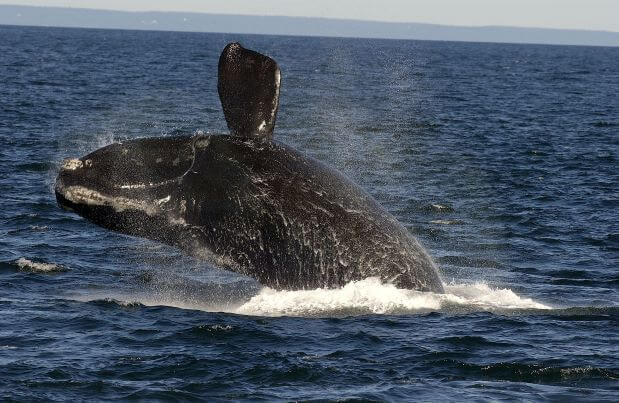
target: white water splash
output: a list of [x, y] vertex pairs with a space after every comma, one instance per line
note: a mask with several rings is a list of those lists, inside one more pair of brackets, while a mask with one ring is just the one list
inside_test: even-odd
[[343, 316], [366, 314], [414, 314], [441, 311], [445, 312], [508, 311], [531, 309], [547, 310], [551, 307], [528, 298], [519, 296], [511, 290], [491, 287], [484, 283], [446, 285], [444, 294], [438, 294], [397, 288], [393, 285], [381, 283], [378, 278], [369, 278], [364, 280], [351, 282], [342, 288], [289, 291], [278, 291], [264, 286], [257, 294], [235, 301], [219, 301], [226, 293], [218, 296], [190, 293], [177, 289], [164, 292], [160, 289], [142, 290], [136, 293], [117, 294], [113, 295], [106, 293], [79, 295], [73, 297], [84, 302], [95, 300], [107, 300], [123, 306], [130, 306], [138, 304], [149, 306], [167, 306], [179, 308], [257, 316], [310, 316], [314, 317]]
[[89, 152], [101, 148], [108, 145], [120, 141], [116, 137], [114, 131], [110, 130], [106, 130], [106, 131], [95, 134], [92, 138], [91, 137], [85, 145], [87, 147], [82, 151]]
[[354, 312], [380, 314], [395, 314], [434, 311], [439, 311], [448, 306], [460, 305], [475, 310], [516, 309], [552, 309], [548, 306], [519, 296], [509, 289], [494, 289], [483, 283], [454, 285], [446, 286], [445, 295], [397, 288], [393, 285], [381, 283], [378, 278], [369, 278], [361, 281], [352, 282], [339, 289], [323, 289], [296, 291], [278, 291], [268, 288], [264, 288], [247, 302], [236, 309], [233, 313], [267, 316], [311, 316], [334, 312]]
[[473, 284], [456, 284], [446, 286], [445, 301], [459, 304], [476, 306], [485, 309], [552, 309], [552, 307], [546, 305], [535, 301], [533, 299], [519, 296], [510, 289], [502, 288], [493, 289], [484, 283], [475, 283]]

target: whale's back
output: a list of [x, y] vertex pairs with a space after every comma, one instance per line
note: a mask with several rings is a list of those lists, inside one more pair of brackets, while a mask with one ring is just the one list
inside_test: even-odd
[[442, 285], [433, 262], [425, 250], [395, 218], [381, 207], [373, 198], [338, 171], [283, 144], [271, 141], [258, 141], [229, 136], [210, 136], [204, 148], [197, 150], [193, 167], [184, 179], [183, 187], [191, 194], [187, 196], [187, 222], [202, 227], [206, 241], [217, 255], [234, 262], [237, 270], [258, 278], [260, 282], [275, 288], [293, 289], [342, 286], [350, 281], [371, 277], [378, 277], [402, 287], [433, 291], [442, 291]]

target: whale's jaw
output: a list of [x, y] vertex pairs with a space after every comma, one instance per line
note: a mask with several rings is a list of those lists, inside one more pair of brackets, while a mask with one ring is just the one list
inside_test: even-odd
[[169, 227], [184, 224], [184, 219], [179, 208], [178, 189], [184, 175], [193, 164], [196, 144], [202, 147], [208, 137], [202, 136], [192, 137], [172, 137], [155, 139], [140, 139], [108, 145], [81, 158], [70, 158], [62, 162], [55, 184], [55, 194], [58, 205], [64, 209], [71, 211], [103, 227], [127, 234], [136, 235], [158, 240], [169, 237], [160, 234], [157, 225]]

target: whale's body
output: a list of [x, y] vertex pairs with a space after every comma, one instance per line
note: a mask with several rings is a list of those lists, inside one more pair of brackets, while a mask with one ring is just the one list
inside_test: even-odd
[[[74, 211], [101, 226], [124, 233], [160, 241], [175, 246], [227, 269], [253, 277], [263, 284], [278, 289], [300, 289], [341, 286], [353, 280], [376, 277], [400, 287], [442, 293], [443, 287], [432, 259], [411, 234], [370, 196], [338, 171], [285, 145], [271, 139], [279, 90], [279, 69], [274, 65], [275, 87], [258, 95], [270, 102], [247, 101], [243, 109], [228, 109], [235, 104], [229, 100], [248, 98], [238, 93], [238, 76], [234, 78], [237, 87], [222, 85], [222, 78], [229, 69], [221, 61], [226, 54], [226, 49], [220, 60], [220, 95], [233, 135], [205, 135], [140, 139], [109, 145], [82, 158], [65, 161], [56, 183], [56, 196], [60, 205]], [[253, 108], [261, 109], [262, 114], [245, 114]], [[273, 67], [268, 60], [265, 68], [271, 77]], [[261, 61], [265, 57], [253, 52], [249, 56]], [[233, 88], [233, 96], [225, 96], [227, 88]], [[242, 78], [250, 73], [235, 71]], [[250, 52], [238, 47], [231, 50]]]

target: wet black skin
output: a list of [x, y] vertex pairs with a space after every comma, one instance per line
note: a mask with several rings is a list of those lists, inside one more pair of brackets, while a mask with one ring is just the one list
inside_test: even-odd
[[278, 289], [294, 289], [341, 286], [353, 280], [378, 277], [399, 287], [442, 293], [443, 287], [431, 258], [403, 226], [361, 189], [337, 171], [272, 139], [279, 99], [280, 71], [275, 60], [231, 42], [222, 52], [218, 68], [218, 90], [225, 117], [232, 135], [140, 139], [107, 146], [84, 157], [64, 164], [56, 183], [56, 196], [59, 204], [106, 228], [126, 234], [149, 238], [173, 245], [225, 268], [253, 277], [263, 284]]
[[[425, 251], [400, 223], [361, 189], [337, 171], [280, 143], [222, 135], [141, 139], [107, 146], [82, 158], [83, 166], [76, 169], [62, 169], [56, 181], [56, 196], [59, 204], [105, 228], [170, 244], [229, 269], [255, 278], [262, 284], [278, 289], [305, 289], [342, 286], [350, 281], [375, 276], [403, 288], [441, 292], [443, 288], [435, 267]], [[130, 200], [143, 202], [138, 208], [116, 208], [108, 202], [90, 203], [84, 200], [73, 200], [65, 193], [72, 185], [95, 190], [107, 200]], [[145, 213], [143, 206], [157, 206]]]
[[227, 124], [231, 134], [239, 136], [259, 139], [272, 138], [279, 101], [280, 71], [274, 60], [257, 52], [243, 48], [239, 43], [232, 43], [227, 45], [221, 53], [218, 65], [218, 91]]

